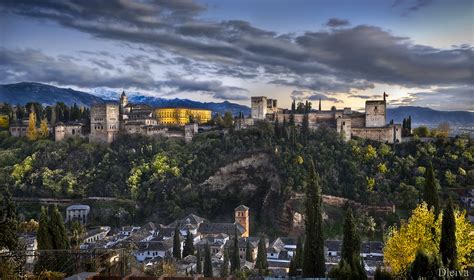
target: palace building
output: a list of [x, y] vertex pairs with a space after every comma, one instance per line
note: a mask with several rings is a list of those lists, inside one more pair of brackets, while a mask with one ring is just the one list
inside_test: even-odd
[[[387, 108], [386, 94], [384, 92], [382, 100], [369, 100], [365, 102], [365, 113], [354, 111], [350, 108], [337, 109], [334, 107], [330, 110], [321, 110], [321, 101], [320, 99], [318, 109], [312, 109], [307, 114], [310, 128], [315, 129], [321, 126], [333, 127], [338, 133], [342, 134], [345, 140], [350, 140], [352, 136], [381, 142], [396, 143], [403, 141], [401, 136], [402, 128], [400, 124], [388, 123], [386, 118]], [[262, 95], [258, 97], [252, 97], [251, 102], [251, 113], [252, 119], [257, 120], [279, 121], [280, 123], [289, 121], [292, 114], [291, 110], [286, 109], [276, 108], [277, 100], [268, 99]], [[293, 118], [296, 126], [302, 126], [303, 120], [306, 114], [293, 112]]]
[[[211, 110], [205, 110], [186, 108], [160, 108], [156, 109], [146, 104], [132, 104], [128, 102], [128, 98], [123, 91], [118, 103], [111, 102], [93, 105], [91, 109], [91, 132], [88, 140], [95, 142], [103, 142], [110, 143], [116, 140], [119, 133], [124, 134], [140, 134], [150, 136], [154, 136], [177, 137], [185, 139], [189, 143], [197, 132], [197, 124], [188, 124], [191, 118], [199, 123], [206, 122], [211, 119]], [[167, 126], [185, 126], [184, 131], [169, 131]], [[66, 131], [61, 126], [58, 132]], [[60, 132], [59, 138], [64, 138]]]
[[207, 123], [210, 119], [211, 121], [212, 113], [210, 110], [205, 109], [183, 108], [156, 108], [155, 111], [156, 118], [159, 124], [170, 126], [183, 126], [191, 122], [189, 120], [193, 120], [199, 124]]

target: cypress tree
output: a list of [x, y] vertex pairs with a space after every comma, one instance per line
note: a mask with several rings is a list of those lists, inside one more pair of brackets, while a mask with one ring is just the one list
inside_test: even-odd
[[266, 275], [268, 270], [268, 266], [266, 250], [265, 238], [261, 237], [259, 242], [258, 245], [257, 259], [256, 260], [255, 266], [258, 270], [258, 274], [261, 276]]
[[274, 132], [276, 139], [280, 139], [281, 137], [281, 129], [280, 127], [278, 118], [276, 118], [274, 125]]
[[294, 113], [295, 115], [295, 100], [293, 100], [292, 104], [291, 111], [289, 119], [289, 124], [290, 126], [294, 126], [295, 124]]
[[183, 250], [183, 258], [189, 255], [194, 255], [195, 250], [193, 242], [194, 242], [194, 238], [192, 233], [188, 230]]
[[303, 270], [303, 277], [325, 277], [325, 267], [324, 246], [324, 242], [322, 228], [321, 190], [319, 176], [316, 171], [312, 158], [310, 161], [310, 168], [307, 181], [306, 198], [306, 203], [305, 232], [306, 236], [304, 249]]
[[303, 249], [303, 242], [301, 237], [298, 237], [298, 239], [294, 257], [296, 269], [302, 269], [303, 267], [303, 258], [304, 254]]
[[344, 235], [342, 241], [341, 258], [349, 265], [351, 272], [351, 279], [367, 279], [367, 276], [363, 267], [362, 266], [360, 256], [360, 239], [357, 233], [354, 219], [351, 208], [348, 208], [346, 215], [346, 219], [344, 222]]
[[235, 232], [234, 236], [232, 253], [231, 264], [231, 272], [234, 274], [238, 271], [240, 270], [240, 261], [239, 250], [238, 241], [237, 228], [235, 228]]
[[16, 209], [15, 205], [12, 200], [9, 193], [4, 194], [0, 195], [0, 199], [3, 198], [3, 203], [0, 209], [0, 216], [2, 219], [0, 222], [0, 250], [5, 248], [9, 250], [15, 250], [18, 245], [18, 239], [17, 232], [18, 225], [17, 220]]
[[451, 270], [455, 270], [457, 267], [457, 259], [456, 236], [455, 237], [456, 227], [454, 213], [452, 198], [449, 198], [448, 204], [443, 211], [441, 232], [440, 249], [441, 260], [445, 267], [449, 268]]
[[52, 242], [49, 232], [49, 218], [48, 211], [46, 207], [42, 206], [39, 219], [39, 225], [37, 233], [37, 247], [40, 252], [39, 257], [34, 269], [36, 273], [40, 272], [47, 269], [47, 264], [48, 254], [45, 252], [41, 252], [41, 250], [48, 250], [52, 249], [52, 245], [51, 240]]
[[224, 258], [223, 263], [221, 267], [220, 275], [221, 277], [225, 277], [229, 276], [229, 257], [228, 250], [226, 247], [224, 250]]
[[49, 238], [51, 239], [53, 248], [51, 249], [69, 249], [70, 246], [65, 225], [64, 224], [62, 216], [59, 210], [56, 205], [55, 205], [51, 213], [51, 217], [49, 223], [49, 230], [50, 234]]
[[353, 215], [350, 207], [347, 211], [343, 229], [343, 242], [341, 250], [341, 258], [345, 260], [346, 262], [351, 263], [354, 256], [359, 256], [360, 252], [360, 240], [356, 232], [355, 224]]
[[204, 277], [213, 277], [212, 264], [211, 255], [209, 245], [210, 244], [206, 243], [205, 250], [204, 265], [204, 269], [203, 271]]
[[424, 190], [423, 195], [423, 199], [427, 204], [429, 209], [434, 208], [435, 217], [437, 217], [440, 211], [439, 199], [437, 189], [437, 185], [434, 171], [431, 161], [426, 171], [425, 178]]
[[307, 144], [306, 143], [308, 137], [309, 131], [309, 117], [307, 113], [305, 113], [305, 115], [303, 117], [302, 127], [301, 134], [301, 140], [303, 144]]
[[198, 248], [196, 257], [197, 259], [197, 263], [196, 270], [197, 274], [202, 274], [202, 267], [201, 252], [199, 248]]
[[175, 257], [177, 259], [181, 259], [182, 255], [181, 253], [181, 249], [180, 234], [178, 228], [176, 227], [174, 232], [173, 241], [173, 257]]
[[251, 262], [253, 262], [253, 259], [252, 252], [249, 240], [247, 240], [246, 249], [246, 261]]
[[288, 276], [292, 277], [290, 278], [297, 276], [297, 273], [296, 262], [294, 258], [292, 258], [290, 262]]

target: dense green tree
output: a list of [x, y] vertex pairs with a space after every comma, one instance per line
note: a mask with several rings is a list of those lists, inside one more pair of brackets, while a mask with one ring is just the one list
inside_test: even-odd
[[233, 117], [231, 112], [225, 112], [223, 120], [223, 126], [227, 128], [229, 128], [233, 126]]
[[293, 258], [295, 263], [296, 270], [299, 270], [303, 268], [303, 261], [304, 253], [303, 242], [301, 237], [302, 236], [298, 237], [297, 244], [294, 256]]
[[246, 245], [246, 261], [251, 262], [255, 261], [253, 259], [253, 258], [250, 242], [251, 241], [247, 240]]
[[177, 259], [181, 259], [182, 257], [181, 246], [180, 233], [178, 229], [178, 227], [175, 227], [173, 238], [173, 257]]
[[322, 228], [322, 199], [321, 194], [320, 179], [315, 169], [313, 160], [310, 159], [306, 193], [306, 197], [305, 236], [304, 254], [303, 265], [303, 277], [325, 277], [325, 267], [324, 246], [324, 242]]
[[51, 214], [49, 224], [49, 231], [53, 249], [69, 249], [70, 247], [69, 241], [66, 228], [64, 222], [63, 218], [57, 206], [55, 205], [50, 213]]
[[238, 239], [237, 228], [235, 228], [235, 232], [234, 234], [232, 250], [231, 265], [231, 273], [234, 274], [238, 271], [240, 270], [240, 259], [239, 252]]
[[425, 176], [425, 180], [423, 194], [423, 199], [427, 204], [429, 208], [434, 208], [435, 213], [436, 217], [440, 212], [440, 208], [437, 183], [435, 176], [435, 174], [432, 163], [430, 161], [428, 168], [426, 169]]
[[412, 279], [420, 279], [420, 277], [425, 278], [430, 278], [434, 275], [438, 275], [438, 270], [440, 266], [439, 261], [436, 257], [431, 257], [421, 250], [416, 253], [415, 259], [411, 265], [409, 269], [409, 277]]
[[202, 260], [200, 248], [198, 247], [197, 253], [196, 255], [197, 261], [196, 270], [197, 274], [202, 274]]
[[209, 246], [209, 244], [206, 244], [205, 249], [204, 266], [203, 271], [204, 277], [213, 277], [213, 273], [212, 264], [211, 254]]
[[341, 250], [341, 257], [349, 266], [351, 275], [351, 279], [367, 279], [367, 277], [364, 268], [362, 267], [360, 255], [360, 238], [357, 232], [354, 218], [351, 209], [349, 208], [346, 214], [343, 231], [343, 242]]
[[[35, 266], [35, 271], [40, 272], [45, 270], [56, 271], [69, 267], [68, 265], [71, 259], [69, 255], [62, 250], [69, 249], [69, 242], [65, 226], [61, 215], [56, 205], [49, 212], [47, 208], [42, 207], [39, 220], [39, 226], [37, 235], [38, 249], [40, 253], [39, 259]], [[60, 251], [53, 253], [47, 251], [41, 252], [41, 250], [60, 250]]]
[[255, 268], [258, 269], [258, 273], [260, 276], [267, 275], [268, 273], [268, 266], [266, 250], [266, 242], [264, 237], [262, 236], [259, 241], [258, 245], [258, 249], [257, 256], [255, 264]]
[[16, 231], [18, 227], [18, 223], [16, 215], [16, 208], [12, 200], [9, 193], [1, 194], [0, 198], [2, 198], [2, 204], [0, 210], [0, 249], [4, 249], [13, 250], [17, 248], [18, 244], [18, 239]]
[[451, 198], [449, 198], [448, 203], [446, 207], [443, 211], [441, 228], [440, 251], [441, 258], [443, 265], [451, 270], [455, 270], [457, 267], [457, 259], [456, 236], [456, 226], [454, 214], [453, 203]]
[[70, 242], [72, 248], [75, 249], [79, 249], [79, 247], [86, 233], [84, 226], [82, 226], [80, 222], [76, 220], [75, 220], [70, 223], [70, 231], [71, 235]]
[[224, 254], [223, 263], [220, 270], [220, 275], [221, 277], [225, 277], [229, 276], [229, 257], [228, 248], [225, 248], [224, 250]]
[[195, 250], [194, 245], [194, 237], [192, 233], [188, 230], [187, 233], [182, 254], [183, 258], [184, 258], [189, 255], [194, 255]]

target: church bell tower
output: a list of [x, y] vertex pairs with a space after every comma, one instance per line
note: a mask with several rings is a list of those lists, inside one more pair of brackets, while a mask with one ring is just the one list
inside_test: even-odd
[[241, 205], [234, 209], [235, 213], [235, 222], [240, 224], [245, 230], [242, 234], [242, 237], [249, 237], [249, 209], [247, 206]]

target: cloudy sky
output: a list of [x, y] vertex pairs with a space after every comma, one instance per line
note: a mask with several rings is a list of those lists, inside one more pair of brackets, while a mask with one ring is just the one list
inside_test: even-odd
[[130, 91], [169, 98], [187, 98], [202, 101], [229, 101], [249, 105], [250, 96], [263, 95], [279, 99], [281, 107], [288, 107], [292, 98], [314, 100], [323, 99], [323, 108], [348, 106], [357, 109], [362, 108], [366, 99], [379, 98], [384, 91], [388, 93], [391, 105], [413, 105], [445, 110], [474, 110], [474, 2], [470, 0], [396, 0], [392, 1], [276, 0], [240, 0], [236, 1], [208, 0], [61, 0], [1, 0], [0, 5], [0, 84], [31, 81], [70, 87], [86, 91], [105, 89]]

